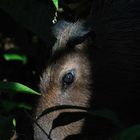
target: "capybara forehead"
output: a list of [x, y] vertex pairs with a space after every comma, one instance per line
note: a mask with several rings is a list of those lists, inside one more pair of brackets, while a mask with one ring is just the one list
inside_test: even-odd
[[67, 43], [69, 42], [69, 43], [74, 41], [77, 40], [78, 40], [85, 36], [89, 31], [89, 29], [84, 26], [84, 21], [78, 21], [74, 23], [70, 23], [65, 21], [61, 21], [59, 22], [55, 25], [53, 29], [53, 33], [55, 36], [57, 40], [53, 47], [53, 52], [54, 54], [56, 50], [59, 50], [63, 48], [67, 47]]

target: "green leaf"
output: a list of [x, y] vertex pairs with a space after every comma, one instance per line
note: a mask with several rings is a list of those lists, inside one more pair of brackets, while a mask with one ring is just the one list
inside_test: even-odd
[[27, 62], [27, 56], [23, 55], [15, 54], [4, 54], [3, 56], [6, 61], [11, 61], [15, 60], [13, 61], [17, 60], [15, 61], [20, 61], [24, 64], [28, 63]]
[[0, 116], [0, 140], [8, 140], [12, 137], [14, 128], [13, 123], [13, 117], [10, 117]]
[[58, 10], [58, 0], [52, 0], [57, 10]]
[[23, 108], [27, 110], [31, 110], [32, 109], [31, 105], [30, 105], [23, 103], [18, 103], [13, 101], [1, 100], [0, 99], [0, 103], [2, 107], [3, 109], [4, 107], [4, 111], [9, 113], [11, 111], [16, 108]]
[[131, 127], [127, 128], [117, 137], [116, 138], [115, 140], [140, 140], [140, 124], [136, 125], [135, 125]]
[[92, 111], [89, 113], [93, 116], [96, 116], [104, 118], [109, 120], [112, 121], [113, 124], [119, 128], [122, 128], [123, 127], [121, 123], [114, 112], [110, 110], [106, 109], [101, 109], [103, 110], [98, 110]]
[[17, 107], [26, 109], [27, 110], [32, 110], [32, 107], [29, 105], [22, 103], [20, 103], [20, 105], [19, 103]]
[[7, 112], [8, 113], [17, 107], [17, 104], [15, 102], [11, 101], [0, 100], [0, 104], [2, 109], [3, 109], [5, 113]]
[[17, 119], [13, 118], [13, 125], [16, 129], [16, 120]]
[[9, 91], [23, 93], [37, 95], [41, 95], [39, 93], [28, 87], [22, 84], [14, 82], [0, 82], [0, 91]]

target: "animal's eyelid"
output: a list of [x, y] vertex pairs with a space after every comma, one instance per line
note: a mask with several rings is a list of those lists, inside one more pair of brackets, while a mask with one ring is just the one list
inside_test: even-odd
[[[71, 72], [74, 76], [76, 72], [76, 70], [74, 68], [73, 69], [67, 70], [63, 75], [63, 76]], [[62, 76], [62, 78], [63, 78], [63, 77]]]
[[[70, 69], [72, 70], [69, 70], [63, 75], [62, 80], [62, 87], [64, 90], [70, 85], [74, 82], [75, 78], [75, 69]], [[72, 74], [72, 76], [73, 76], [71, 80], [73, 81], [69, 81], [68, 79], [68, 81], [64, 78], [68, 78], [66, 77], [68, 74]], [[64, 81], [65, 80], [67, 81]]]

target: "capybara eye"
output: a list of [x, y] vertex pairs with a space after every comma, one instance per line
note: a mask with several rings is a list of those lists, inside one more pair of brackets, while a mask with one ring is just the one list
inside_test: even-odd
[[63, 76], [62, 81], [63, 87], [65, 88], [73, 83], [75, 78], [75, 70], [71, 70], [69, 71]]

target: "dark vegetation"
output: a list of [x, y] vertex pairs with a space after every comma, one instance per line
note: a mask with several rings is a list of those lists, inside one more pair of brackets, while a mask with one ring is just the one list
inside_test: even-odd
[[[47, 36], [43, 38], [38, 36], [43, 36], [38, 34], [34, 29], [30, 29], [30, 26], [26, 27], [19, 21], [19, 17], [15, 17], [14, 13], [7, 11], [10, 3], [5, 5], [7, 7], [2, 8], [2, 2], [7, 2], [5, 1], [1, 1], [0, 4], [1, 5], [0, 10], [0, 16], [1, 20], [0, 27], [0, 81], [11, 82], [18, 82], [23, 84], [34, 89], [34, 90], [38, 91], [39, 77], [48, 58], [50, 52], [49, 47], [49, 42]], [[3, 90], [5, 91], [0, 91], [0, 114], [1, 118], [0, 127], [0, 140], [8, 140], [13, 134], [13, 130], [14, 130], [12, 122], [14, 117], [16, 120], [16, 129], [18, 136], [19, 134], [19, 139], [27, 140], [32, 139], [33, 131], [31, 121], [27, 116], [24, 110], [28, 111], [31, 116], [31, 110], [35, 104], [35, 96], [12, 92], [13, 91], [7, 91]], [[20, 6], [19, 2], [13, 1], [14, 8], [13, 12], [18, 13], [16, 7]], [[23, 59], [19, 59], [13, 58], [17, 55]], [[27, 19], [24, 17], [20, 17], [23, 21], [25, 19], [27, 23]], [[23, 5], [28, 7], [28, 3], [24, 3]], [[22, 12], [27, 12], [23, 9], [21, 9]], [[41, 28], [39, 29], [43, 31], [45, 29]], [[10, 56], [11, 53], [15, 56]], [[31, 16], [35, 16], [33, 13]], [[40, 25], [37, 24], [36, 27]], [[7, 56], [5, 59], [5, 54]], [[10, 128], [5, 126], [10, 126]], [[51, 17], [50, 20], [51, 23]], [[40, 32], [42, 31], [37, 31]]]
[[[95, 127], [91, 126], [91, 130], [95, 130], [95, 140], [107, 139], [111, 135], [117, 132], [116, 137], [111, 139], [120, 140], [140, 140], [140, 115], [139, 111], [140, 103], [139, 104], [140, 97], [139, 92], [140, 94], [140, 48], [139, 50], [140, 42], [140, 22], [139, 18], [140, 16], [138, 8], [140, 5], [137, 0], [131, 4], [130, 0], [118, 0], [115, 2], [109, 0], [108, 3], [114, 5], [116, 12], [123, 11], [124, 15], [122, 13], [118, 22], [115, 17], [119, 16], [115, 13], [111, 20], [112, 22], [105, 22], [108, 20], [106, 16], [110, 15], [110, 13], [98, 12], [100, 5], [104, 5], [107, 1], [103, 0], [96, 1], [92, 0], [83, 0], [79, 2], [75, 0], [60, 0], [60, 7], [63, 7], [64, 12], [59, 11], [57, 19], [63, 19], [69, 21], [76, 21], [79, 19], [86, 19], [90, 13], [92, 15], [92, 9], [96, 13], [93, 17], [95, 21], [91, 21], [93, 24], [93, 30], [95, 24], [97, 54], [95, 84], [95, 101], [94, 108], [97, 110], [101, 110], [105, 108], [112, 111], [110, 112], [99, 112], [97, 116], [93, 114], [89, 116], [94, 118], [93, 123]], [[1, 0], [0, 5], [0, 81], [9, 82], [18, 82], [28, 86], [37, 91], [38, 89], [39, 77], [46, 65], [50, 54], [51, 48], [54, 43], [54, 39], [51, 33], [52, 21], [54, 17], [55, 8], [51, 0], [11, 0]], [[1, 90], [0, 93], [0, 140], [7, 140], [12, 137], [15, 132], [18, 134], [18, 139], [25, 140], [33, 140], [32, 117], [38, 96], [26, 94], [20, 94], [10, 91]], [[113, 26], [119, 30], [124, 29], [125, 33], [121, 32], [116, 33], [116, 39], [114, 35], [108, 42], [104, 36], [109, 35], [108, 30], [110, 25], [115, 20]], [[9, 61], [5, 58], [5, 54], [16, 54], [20, 56], [20, 60], [15, 59]], [[63, 125], [57, 119], [54, 128], [58, 125]], [[123, 21], [120, 19], [128, 15], [129, 19]], [[114, 129], [114, 124], [110, 123], [110, 120], [118, 124]], [[133, 33], [127, 32], [131, 28]], [[13, 126], [13, 119], [17, 121]], [[66, 139], [74, 139], [75, 138], [69, 137]], [[118, 36], [122, 36], [122, 41], [121, 37], [117, 38]], [[48, 113], [47, 110], [44, 114]], [[134, 22], [130, 22], [131, 19]], [[100, 24], [104, 22], [106, 24]], [[78, 136], [77, 139], [81, 139]], [[50, 111], [58, 110], [56, 109]], [[102, 134], [104, 138], [101, 137]]]

